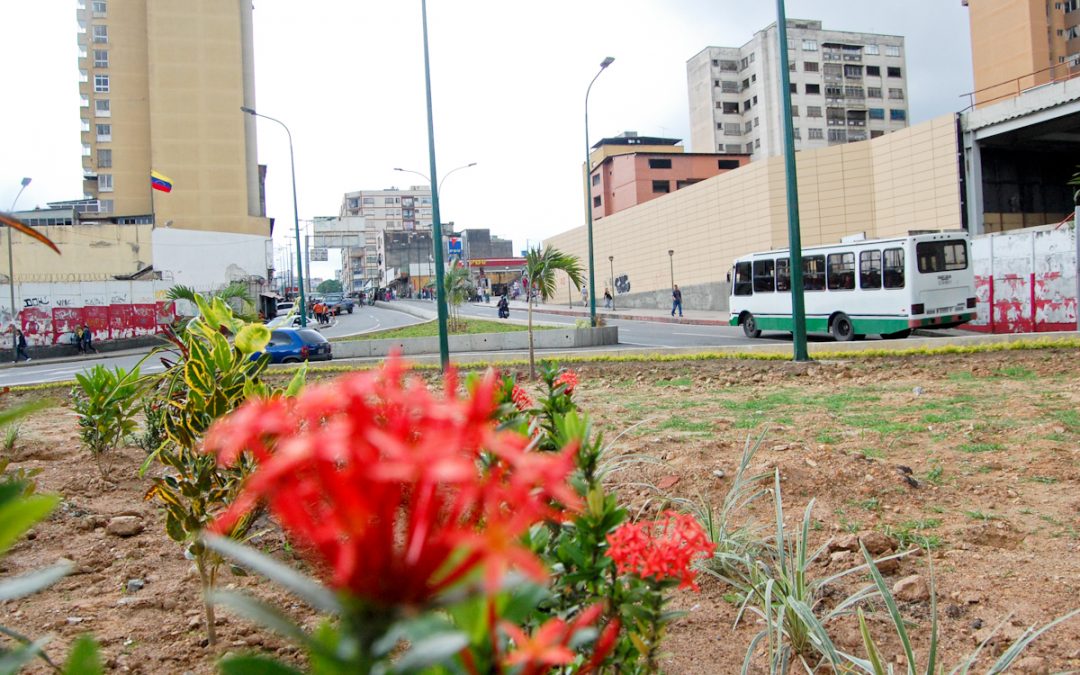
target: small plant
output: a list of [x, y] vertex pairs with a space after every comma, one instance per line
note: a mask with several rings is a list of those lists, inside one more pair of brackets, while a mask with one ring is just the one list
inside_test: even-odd
[[21, 428], [19, 424], [12, 423], [5, 426], [3, 430], [2, 448], [4, 452], [9, 454], [15, 451], [19, 439]]
[[143, 397], [141, 408], [143, 419], [142, 431], [135, 437], [135, 443], [149, 455], [157, 451], [169, 438], [165, 428], [164, 420], [166, 411], [163, 399], [158, 396], [149, 395]]
[[139, 371], [138, 366], [129, 372], [121, 368], [113, 370], [97, 365], [86, 374], [76, 373], [77, 385], [72, 388], [74, 408], [79, 416], [80, 436], [83, 444], [91, 453], [103, 478], [109, 478], [109, 457], [124, 439], [134, 430], [137, 401]]

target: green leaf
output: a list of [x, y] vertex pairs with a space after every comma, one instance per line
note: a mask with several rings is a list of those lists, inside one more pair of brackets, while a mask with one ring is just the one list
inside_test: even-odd
[[251, 655], [226, 657], [219, 664], [219, 669], [223, 675], [301, 675], [299, 671], [268, 657]]
[[305, 386], [308, 369], [308, 365], [306, 361], [295, 372], [285, 392], [285, 397], [295, 397], [299, 395]]
[[270, 341], [271, 331], [265, 325], [259, 324], [249, 324], [243, 327], [236, 336], [234, 342], [235, 346], [242, 354], [249, 355], [256, 352], [262, 351]]
[[210, 548], [226, 557], [263, 575], [281, 585], [305, 601], [314, 608], [327, 613], [341, 614], [342, 610], [341, 605], [331, 592], [322, 585], [252, 548], [238, 543], [225, 537], [210, 535], [203, 535], [203, 542]]
[[100, 675], [104, 672], [100, 659], [98, 645], [90, 635], [82, 635], [75, 643], [62, 672], [66, 675]]
[[20, 598], [38, 592], [71, 573], [73, 566], [68, 563], [64, 563], [16, 577], [7, 579], [0, 583], [0, 602]]
[[[5, 552], [14, 542], [18, 538], [35, 524], [47, 516], [55, 507], [59, 501], [59, 497], [55, 495], [32, 495], [32, 496], [0, 501], [0, 553]], [[21, 493], [22, 489], [21, 484], [17, 491]]]

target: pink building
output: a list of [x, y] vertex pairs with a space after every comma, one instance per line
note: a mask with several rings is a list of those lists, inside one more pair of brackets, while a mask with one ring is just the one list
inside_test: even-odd
[[[737, 168], [750, 162], [750, 155], [686, 153], [677, 144], [680, 139], [646, 138], [621, 136], [602, 140], [594, 145], [592, 173], [590, 177], [591, 199], [594, 221], [701, 181]], [[662, 150], [656, 146], [672, 146]]]

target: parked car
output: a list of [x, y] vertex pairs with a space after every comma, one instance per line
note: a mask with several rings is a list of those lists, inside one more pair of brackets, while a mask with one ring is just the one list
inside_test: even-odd
[[341, 294], [329, 294], [324, 297], [323, 301], [329, 308], [331, 313], [335, 315], [340, 315], [343, 311], [352, 314], [355, 304], [352, 299]]
[[[271, 339], [265, 350], [270, 357], [271, 363], [297, 363], [304, 361], [332, 360], [332, 347], [330, 342], [321, 334], [311, 328], [279, 328], [271, 331]], [[259, 358], [263, 353], [253, 354], [252, 360]]]
[[288, 314], [293, 310], [295, 306], [295, 302], [279, 302], [276, 306], [276, 316], [284, 316]]

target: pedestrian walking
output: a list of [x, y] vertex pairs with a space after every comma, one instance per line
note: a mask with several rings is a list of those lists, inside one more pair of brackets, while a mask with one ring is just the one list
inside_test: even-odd
[[583, 286], [581, 288], [581, 294], [583, 306], [588, 306], [588, 291], [587, 287]]
[[24, 335], [22, 331], [17, 328], [14, 335], [14, 343], [16, 351], [15, 362], [18, 362], [21, 357], [28, 362], [32, 360], [27, 353], [27, 343]]
[[83, 332], [82, 333], [81, 340], [83, 347], [82, 351], [86, 353], [92, 352], [97, 353], [92, 343], [92, 332], [88, 325], [84, 324], [82, 327]]
[[674, 285], [672, 293], [673, 303], [671, 314], [674, 317], [677, 309], [678, 312], [678, 316], [683, 317], [682, 306], [682, 294], [677, 284]]
[[73, 340], [76, 347], [79, 353], [84, 353], [83, 335], [83, 331], [82, 326], [76, 326]]
[[605, 304], [605, 308], [609, 310], [613, 308], [612, 301], [613, 303], [613, 297], [609, 289], [605, 288], [604, 297]]

